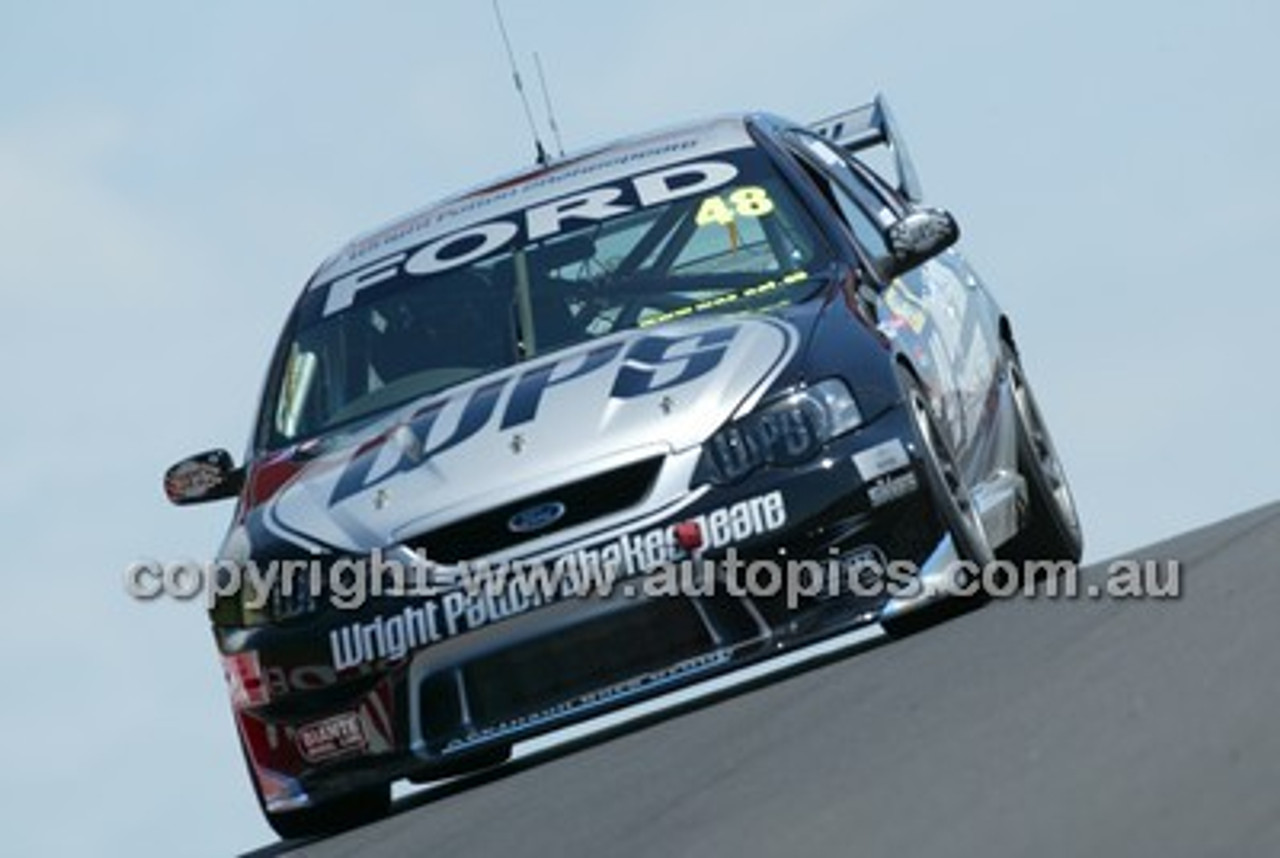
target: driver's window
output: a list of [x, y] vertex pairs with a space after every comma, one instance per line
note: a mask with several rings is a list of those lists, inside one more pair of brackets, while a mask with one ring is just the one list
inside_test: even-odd
[[877, 259], [887, 258], [890, 254], [887, 241], [879, 226], [863, 208], [854, 199], [841, 184], [835, 183], [832, 189], [837, 205], [862, 247], [873, 257]]

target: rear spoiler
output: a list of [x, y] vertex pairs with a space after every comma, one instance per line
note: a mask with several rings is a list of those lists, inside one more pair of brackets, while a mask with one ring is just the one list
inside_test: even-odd
[[810, 124], [810, 130], [854, 153], [877, 146], [884, 146], [892, 157], [895, 170], [897, 190], [912, 202], [921, 202], [923, 198], [920, 182], [905, 144], [884, 96], [879, 93], [872, 102]]

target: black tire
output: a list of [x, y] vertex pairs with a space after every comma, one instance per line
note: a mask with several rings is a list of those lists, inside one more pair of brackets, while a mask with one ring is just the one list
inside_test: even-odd
[[248, 752], [242, 741], [241, 749], [258, 804], [268, 824], [281, 839], [290, 840], [330, 834], [365, 824], [386, 816], [390, 809], [391, 795], [389, 784], [368, 788], [334, 799], [327, 800], [310, 807], [287, 811], [273, 812], [268, 810], [259, 787]]
[[1042, 560], [1079, 562], [1082, 556], [1083, 535], [1073, 495], [1051, 435], [1037, 404], [1032, 390], [1015, 352], [1006, 345], [1006, 364], [1011, 392], [1017, 416], [1018, 469], [1028, 485], [1028, 518], [1019, 534], [1009, 543], [1005, 552], [1009, 558], [1017, 562]]
[[511, 759], [514, 747], [508, 744], [486, 748], [446, 762], [434, 763], [407, 775], [410, 781], [416, 783], [427, 783], [446, 778], [464, 776], [502, 765]]
[[[941, 430], [928, 399], [917, 379], [903, 367], [898, 368], [905, 404], [912, 427], [914, 454], [920, 465], [933, 506], [951, 538], [960, 561], [969, 561], [981, 570], [993, 562], [994, 555], [981, 518], [962, 476], [949, 440]], [[970, 597], [954, 598], [910, 612], [886, 622], [887, 629], [894, 634], [908, 634], [940, 620], [985, 604], [988, 597], [978, 590]]]
[[311, 807], [281, 812], [268, 812], [263, 808], [267, 822], [281, 839], [297, 839], [332, 834], [375, 821], [386, 816], [390, 809], [390, 785], [378, 787], [369, 788], [340, 797], [321, 802]]
[[988, 565], [994, 558], [985, 529], [958, 467], [950, 442], [940, 428], [928, 399], [916, 378], [904, 369], [900, 369], [906, 405], [911, 419], [917, 453], [936, 508], [951, 536], [960, 559], [971, 561], [980, 566]]

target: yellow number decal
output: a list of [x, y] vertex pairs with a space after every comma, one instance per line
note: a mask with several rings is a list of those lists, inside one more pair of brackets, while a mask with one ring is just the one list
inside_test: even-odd
[[729, 195], [729, 200], [737, 214], [746, 217], [760, 217], [771, 213], [774, 209], [774, 204], [764, 187], [750, 186], [737, 189]]
[[703, 201], [695, 217], [696, 224], [701, 227], [710, 224], [716, 224], [727, 225], [733, 223], [734, 215], [721, 197], [712, 195]]
[[717, 195], [710, 196], [703, 200], [694, 219], [698, 226], [713, 224], [728, 226], [734, 222], [736, 216], [757, 218], [771, 213], [775, 207], [765, 188], [757, 186], [746, 186], [738, 189], [729, 194], [727, 204], [724, 198]]

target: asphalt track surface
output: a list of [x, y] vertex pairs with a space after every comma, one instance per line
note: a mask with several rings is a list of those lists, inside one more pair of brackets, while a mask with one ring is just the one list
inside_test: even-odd
[[[869, 648], [584, 747], [516, 762], [480, 777], [401, 798], [389, 819], [326, 840], [272, 844], [253, 855], [372, 856], [435, 854], [451, 856], [949, 856], [1280, 856], [1280, 508], [1279, 503], [1135, 552], [1132, 558], [1181, 561], [1182, 597], [1175, 600], [999, 601], [909, 637]], [[1085, 584], [1105, 581], [1107, 562], [1083, 571]]]

